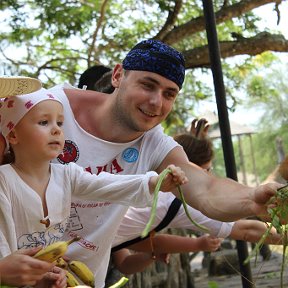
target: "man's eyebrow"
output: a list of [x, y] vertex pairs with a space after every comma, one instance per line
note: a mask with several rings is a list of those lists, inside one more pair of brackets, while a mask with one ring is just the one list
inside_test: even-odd
[[[145, 76], [141, 79], [143, 80], [146, 80], [154, 83], [160, 85], [160, 82], [157, 80], [149, 76]], [[168, 90], [178, 93], [179, 92], [177, 88], [171, 87], [167, 87], [167, 91]]]

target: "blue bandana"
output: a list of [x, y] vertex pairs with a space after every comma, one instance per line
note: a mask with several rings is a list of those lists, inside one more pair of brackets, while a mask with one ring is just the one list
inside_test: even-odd
[[179, 52], [171, 47], [158, 40], [151, 40], [142, 41], [132, 48], [125, 58], [122, 63], [125, 70], [130, 70], [147, 71], [156, 73], [172, 81], [178, 85], [180, 90], [184, 81], [185, 75], [185, 61], [183, 55]]

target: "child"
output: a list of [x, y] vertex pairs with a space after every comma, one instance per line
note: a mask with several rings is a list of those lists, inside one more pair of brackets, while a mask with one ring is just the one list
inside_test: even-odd
[[[8, 98], [1, 102], [0, 113], [0, 125], [2, 133], [10, 147], [9, 152], [14, 160], [10, 163], [0, 167], [0, 212], [3, 216], [0, 220], [0, 229], [3, 233], [6, 243], [1, 242], [0, 255], [5, 256], [19, 249], [34, 247], [40, 245], [45, 246], [61, 239], [66, 227], [70, 212], [71, 198], [72, 194], [85, 199], [97, 199], [104, 201], [116, 202], [123, 205], [132, 205], [144, 207], [151, 201], [151, 193], [154, 189], [159, 178], [155, 172], [149, 172], [144, 175], [114, 175], [107, 173], [102, 173], [98, 176], [86, 172], [80, 167], [73, 163], [64, 166], [60, 164], [51, 164], [50, 161], [62, 152], [64, 144], [64, 135], [61, 127], [64, 120], [62, 103], [44, 88], [34, 93]], [[185, 184], [187, 180], [180, 168], [170, 165], [172, 174], [164, 179], [161, 190], [170, 191], [177, 185]]]

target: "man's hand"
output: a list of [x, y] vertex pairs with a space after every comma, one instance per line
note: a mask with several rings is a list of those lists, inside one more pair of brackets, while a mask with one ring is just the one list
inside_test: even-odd
[[275, 203], [271, 202], [271, 198], [275, 195], [276, 191], [283, 186], [283, 184], [277, 183], [266, 183], [268, 184], [261, 185], [255, 188], [252, 193], [251, 198], [253, 202], [251, 207], [252, 211], [252, 214], [255, 215], [265, 221], [269, 221], [269, 216], [267, 210], [268, 207], [272, 207], [276, 205], [278, 203]]

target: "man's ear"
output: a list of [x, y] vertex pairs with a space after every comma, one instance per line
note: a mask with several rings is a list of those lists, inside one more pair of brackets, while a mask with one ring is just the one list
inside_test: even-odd
[[116, 65], [113, 70], [111, 84], [112, 82], [113, 87], [118, 88], [120, 84], [122, 78], [124, 74], [124, 70], [121, 64], [116, 64]]
[[6, 136], [7, 140], [10, 144], [14, 144], [14, 145], [18, 143], [18, 140], [16, 135], [15, 130], [11, 130], [7, 136], [7, 138]]

